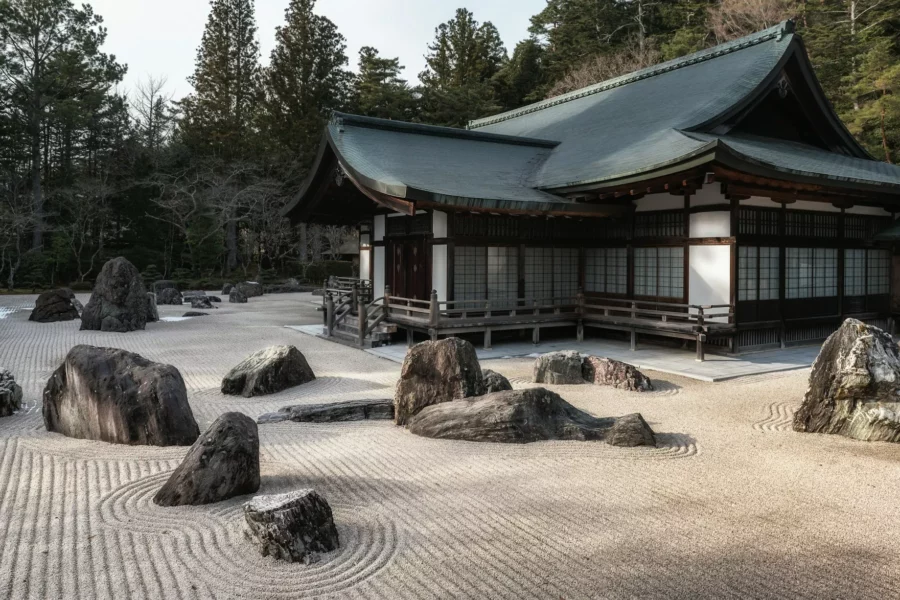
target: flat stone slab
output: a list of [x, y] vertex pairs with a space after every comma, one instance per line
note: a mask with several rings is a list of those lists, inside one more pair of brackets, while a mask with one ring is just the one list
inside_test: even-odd
[[367, 399], [334, 403], [290, 406], [281, 408], [278, 412], [263, 414], [257, 420], [258, 424], [274, 423], [287, 421], [302, 422], [337, 422], [367, 420], [392, 420], [394, 416], [394, 408], [392, 399], [380, 399], [372, 400]]

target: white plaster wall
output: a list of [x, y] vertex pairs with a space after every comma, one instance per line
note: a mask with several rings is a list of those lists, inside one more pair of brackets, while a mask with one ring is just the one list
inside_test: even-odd
[[731, 214], [727, 211], [712, 211], [708, 212], [695, 213], [690, 215], [689, 224], [690, 228], [689, 233], [691, 238], [718, 237], [729, 237], [731, 234]]
[[370, 255], [371, 249], [360, 249], [360, 280], [368, 280], [371, 278], [370, 269]]
[[788, 210], [800, 210], [824, 212], [840, 212], [840, 209], [827, 202], [818, 202], [799, 200], [786, 206]]
[[435, 238], [443, 238], [447, 237], [447, 213], [440, 211], [435, 211], [432, 213], [433, 217], [432, 230]]
[[447, 300], [448, 272], [447, 266], [448, 249], [446, 244], [442, 244], [432, 246], [432, 287], [437, 293], [438, 300]]
[[374, 255], [373, 268], [375, 273], [372, 273], [373, 283], [373, 293], [375, 297], [379, 297], [383, 295], [385, 283], [385, 247], [381, 246], [373, 248]]
[[[690, 247], [689, 258], [689, 304], [704, 305], [728, 304], [730, 300], [731, 247], [727, 245], [699, 245]], [[727, 319], [716, 319], [716, 321], [724, 321]]]
[[721, 184], [717, 183], [708, 183], [691, 195], [690, 202], [691, 207], [717, 204], [730, 203], [721, 192]]
[[635, 208], [636, 212], [655, 211], [662, 210], [683, 209], [684, 205], [684, 199], [682, 195], [677, 196], [665, 193], [659, 194], [649, 194], [634, 201]]
[[374, 218], [374, 222], [373, 241], [383, 241], [385, 232], [385, 215], [376, 215]]
[[880, 207], [858, 206], [854, 206], [845, 210], [847, 214], [882, 216], [891, 216], [891, 213]]

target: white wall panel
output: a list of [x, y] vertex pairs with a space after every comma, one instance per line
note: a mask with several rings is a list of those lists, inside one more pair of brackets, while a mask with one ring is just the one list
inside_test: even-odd
[[666, 193], [660, 194], [649, 194], [634, 201], [636, 212], [656, 211], [660, 210], [683, 209], [684, 205], [684, 198], [680, 195], [677, 196]]
[[730, 203], [721, 192], [721, 183], [710, 183], [705, 185], [690, 196], [690, 207], [728, 203]]
[[727, 211], [712, 211], [691, 214], [689, 222], [690, 224], [690, 238], [717, 237], [729, 237], [731, 234], [731, 214]]
[[360, 252], [360, 272], [359, 270], [361, 280], [367, 280], [371, 278], [370, 269], [370, 255], [371, 249], [361, 249]]
[[381, 246], [373, 247], [374, 256], [373, 267], [374, 271], [373, 275], [373, 291], [374, 297], [379, 297], [383, 295], [385, 283], [385, 247]]
[[447, 300], [448, 280], [448, 271], [447, 267], [448, 263], [447, 245], [442, 244], [432, 246], [432, 289], [436, 290], [437, 294], [439, 300]]
[[690, 247], [689, 264], [689, 304], [704, 305], [728, 304], [730, 300], [731, 262], [731, 247], [727, 245], [701, 245]]
[[385, 215], [376, 215], [374, 218], [374, 236], [373, 241], [383, 241], [385, 233]]
[[447, 237], [447, 213], [440, 211], [433, 211], [433, 217], [432, 230], [435, 238], [443, 238]]

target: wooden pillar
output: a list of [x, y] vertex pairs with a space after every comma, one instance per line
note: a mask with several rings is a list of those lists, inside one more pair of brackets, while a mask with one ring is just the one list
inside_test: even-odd
[[368, 323], [367, 306], [365, 299], [360, 299], [358, 302], [358, 335], [359, 347], [362, 348], [365, 346], [365, 340], [367, 332]]
[[334, 301], [333, 297], [330, 293], [326, 293], [326, 333], [327, 337], [332, 337], [334, 326]]

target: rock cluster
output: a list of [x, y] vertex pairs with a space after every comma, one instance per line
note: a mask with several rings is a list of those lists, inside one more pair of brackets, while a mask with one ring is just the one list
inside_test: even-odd
[[813, 365], [806, 394], [801, 406], [794, 416], [793, 427], [796, 431], [838, 434], [864, 441], [900, 442], [900, 350], [889, 334], [878, 328], [854, 319], [847, 319], [825, 342]]
[[[484, 442], [525, 443], [543, 440], [606, 440], [615, 445], [655, 445], [654, 434], [639, 415], [624, 417], [619, 434], [608, 437], [615, 430], [619, 420], [614, 418], [596, 418], [576, 408], [554, 393], [544, 388], [531, 388], [522, 390], [506, 391], [429, 406], [410, 419], [408, 426], [412, 433], [426, 437]], [[641, 423], [645, 429], [638, 429]]]
[[222, 381], [221, 390], [223, 394], [238, 395], [249, 397], [274, 393], [314, 380], [315, 375], [301, 352], [294, 346], [273, 346], [254, 353], [229, 371]]
[[392, 400], [388, 399], [380, 400], [353, 400], [333, 403], [290, 406], [281, 408], [278, 412], [263, 414], [256, 421], [261, 424], [286, 421], [305, 422], [336, 422], [366, 420], [394, 419], [394, 409]]
[[4, 369], [0, 369], [0, 417], [10, 416], [21, 407], [23, 393], [21, 388], [16, 382], [11, 372]]
[[421, 410], [428, 406], [463, 398], [482, 395], [484, 391], [483, 376], [474, 347], [468, 342], [454, 337], [436, 341], [428, 341], [417, 344], [409, 349], [402, 366], [401, 374], [394, 394], [395, 422], [399, 425], [404, 425]]
[[114, 332], [126, 332], [144, 329], [147, 321], [147, 296], [140, 273], [129, 261], [121, 257], [117, 257], [104, 264], [96, 280], [91, 297], [81, 314], [81, 330], [96, 330]]
[[29, 317], [30, 321], [45, 323], [74, 320], [78, 318], [83, 307], [69, 288], [61, 288], [56, 290], [46, 291], [39, 295], [35, 302], [35, 306]]
[[199, 505], [217, 502], [233, 497], [256, 492], [260, 485], [259, 440], [257, 424], [251, 418], [241, 413], [229, 412], [223, 414], [195, 441], [181, 463], [154, 497], [154, 502], [161, 506]]
[[191, 410], [184, 382], [178, 370], [170, 365], [152, 362], [136, 354], [119, 349], [79, 345], [72, 348], [61, 365], [49, 379], [43, 393], [43, 418], [47, 430], [71, 437], [126, 444], [164, 446], [193, 444], [200, 432]]
[[564, 385], [588, 383], [613, 386], [617, 388], [640, 392], [654, 390], [650, 379], [632, 365], [609, 358], [590, 356], [583, 357], [576, 351], [561, 351], [541, 355], [535, 361], [533, 371], [533, 382], [538, 383], [560, 384]]
[[190, 298], [191, 308], [196, 309], [210, 309], [214, 308], [209, 298], [205, 296], [194, 296]]
[[171, 288], [165, 288], [157, 293], [157, 305], [183, 305], [183, 296], [177, 289]]
[[244, 505], [244, 516], [249, 529], [248, 535], [257, 545], [262, 555], [292, 562], [310, 561], [313, 554], [336, 550], [340, 545], [338, 533], [334, 523], [332, 511], [326, 500], [313, 490], [307, 489], [280, 494], [255, 497]]

